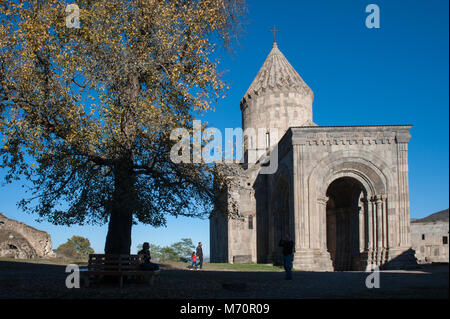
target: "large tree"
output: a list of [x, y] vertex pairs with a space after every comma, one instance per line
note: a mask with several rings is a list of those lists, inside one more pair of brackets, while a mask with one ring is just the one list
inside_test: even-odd
[[64, 255], [68, 257], [75, 257], [86, 258], [89, 254], [93, 254], [94, 252], [93, 248], [91, 248], [89, 239], [81, 236], [73, 236], [65, 243], [60, 245], [57, 249], [57, 251]]
[[175, 243], [171, 245], [171, 249], [172, 247], [176, 252], [178, 256], [178, 260], [177, 261], [181, 260], [186, 261], [190, 259], [193, 251], [195, 251], [195, 246], [190, 238], [182, 238], [181, 241]]
[[65, 225], [109, 222], [105, 253], [130, 253], [132, 223], [138, 222], [159, 226], [165, 224], [166, 215], [201, 216], [209, 210], [213, 193], [212, 175], [214, 167], [203, 164], [173, 163], [169, 157], [174, 141], [170, 141], [170, 132], [176, 128], [192, 129], [192, 121], [198, 113], [209, 109], [216, 99], [222, 96], [225, 89], [214, 55], [217, 43], [227, 45], [234, 35], [242, 13], [243, 3], [239, 0], [78, 0], [80, 24], [77, 28], [74, 20], [66, 21], [66, 2], [57, 0], [2, 1], [0, 5], [0, 126], [3, 140], [1, 154], [3, 167], [10, 168], [5, 180], [27, 178], [32, 194], [21, 202], [22, 207], [55, 224]]

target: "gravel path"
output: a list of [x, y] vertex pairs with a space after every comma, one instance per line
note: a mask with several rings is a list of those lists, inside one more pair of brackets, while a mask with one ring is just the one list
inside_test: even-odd
[[113, 284], [93, 285], [89, 288], [75, 289], [66, 289], [65, 284], [66, 275], [64, 266], [0, 261], [0, 298], [171, 298], [209, 299], [214, 298], [268, 298], [272, 299], [307, 298], [449, 298], [449, 265], [429, 265], [420, 270], [410, 271], [381, 271], [380, 276], [380, 289], [368, 289], [365, 285], [365, 281], [368, 274], [363, 272], [331, 272], [327, 273], [313, 272], [295, 272], [293, 281], [285, 281], [283, 272], [256, 272], [212, 271], [208, 270], [194, 271], [166, 267], [162, 268], [160, 281], [152, 286], [129, 283], [122, 290]]

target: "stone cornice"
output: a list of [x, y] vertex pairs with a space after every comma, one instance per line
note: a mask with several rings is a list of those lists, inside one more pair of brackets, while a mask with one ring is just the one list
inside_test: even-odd
[[409, 132], [411, 125], [384, 125], [380, 126], [339, 126], [317, 127], [312, 126], [308, 127], [291, 127], [286, 135], [291, 137], [292, 144], [297, 145], [315, 146], [324, 145], [361, 145], [384, 144], [407, 143], [411, 136]]

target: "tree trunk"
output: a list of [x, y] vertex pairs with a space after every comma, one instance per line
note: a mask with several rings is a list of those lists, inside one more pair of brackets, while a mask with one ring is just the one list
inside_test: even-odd
[[139, 79], [138, 75], [134, 73], [130, 77], [124, 94], [122, 103], [126, 106], [126, 111], [122, 116], [120, 125], [121, 129], [121, 138], [123, 141], [122, 149], [126, 150], [120, 154], [117, 162], [113, 169], [115, 181], [115, 189], [113, 194], [108, 232], [106, 240], [105, 249], [105, 254], [129, 254], [131, 245], [131, 233], [133, 218], [133, 213], [136, 202], [135, 191], [135, 177], [133, 173], [133, 153], [136, 131], [136, 120], [133, 105], [137, 104], [137, 99], [139, 91]]
[[112, 202], [109, 208], [110, 210], [110, 217], [107, 236], [105, 246], [105, 254], [130, 254], [131, 242], [131, 235], [133, 216], [133, 208], [135, 200], [134, 191], [135, 182], [131, 167], [128, 160], [126, 165], [119, 165], [114, 169], [115, 183], [115, 189], [113, 195]]

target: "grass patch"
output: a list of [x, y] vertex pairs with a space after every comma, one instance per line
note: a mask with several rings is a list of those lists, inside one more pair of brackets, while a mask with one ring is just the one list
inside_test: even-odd
[[[281, 266], [275, 266], [271, 264], [244, 263], [228, 264], [230, 263], [208, 263], [203, 263], [203, 270], [218, 271], [231, 271], [254, 272], [275, 272], [284, 271], [284, 268]], [[166, 262], [158, 262], [159, 264], [171, 267], [172, 268], [183, 269], [187, 269], [191, 267], [191, 263], [175, 262], [170, 261]]]
[[282, 266], [274, 266], [270, 264], [243, 263], [232, 264], [224, 263], [208, 263], [204, 265], [203, 269], [208, 270], [220, 270], [243, 271], [259, 271], [274, 272], [278, 272], [282, 270]]

